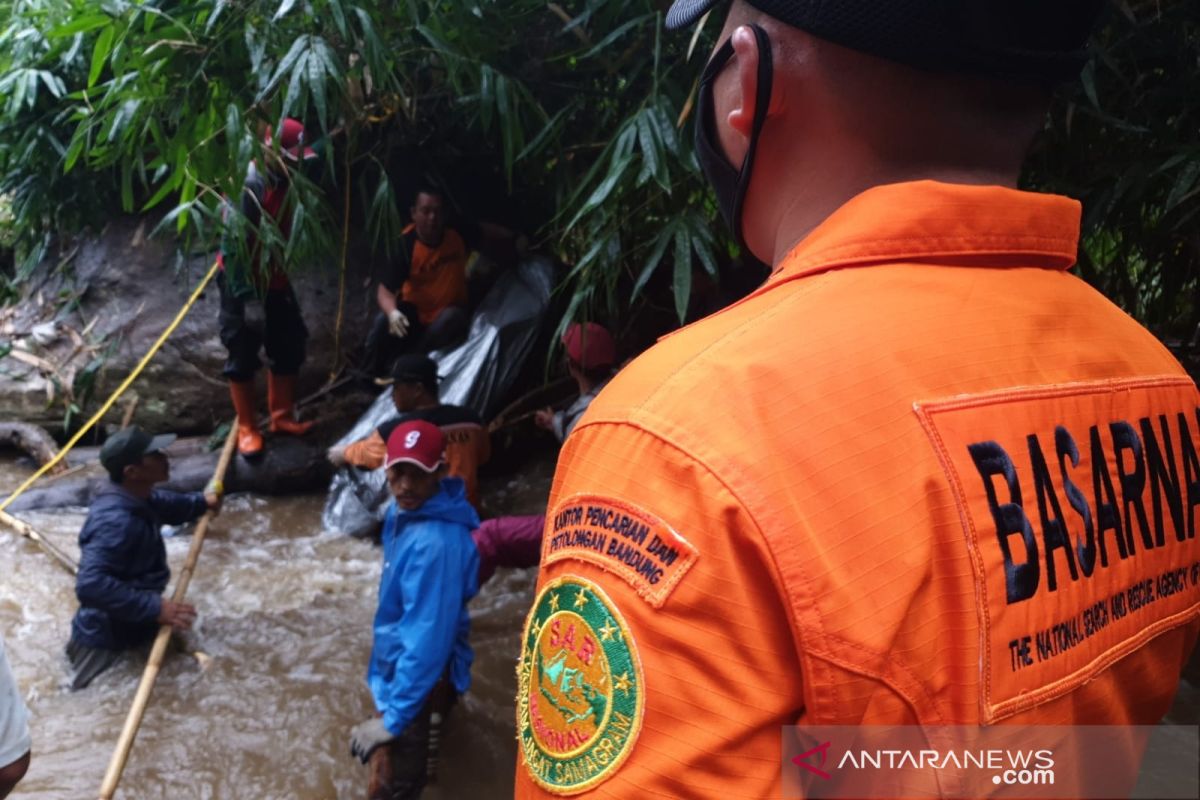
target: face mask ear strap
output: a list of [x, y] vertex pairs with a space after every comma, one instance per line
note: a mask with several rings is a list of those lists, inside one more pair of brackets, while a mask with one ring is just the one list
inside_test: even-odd
[[769, 109], [773, 79], [773, 69], [772, 50], [769, 37], [764, 29], [755, 23], [749, 26], [754, 33], [759, 51], [755, 111], [746, 153], [739, 171], [738, 189], [733, 215], [736, 240], [744, 246], [741, 228], [742, 208], [752, 174], [752, 168], [759, 138]]

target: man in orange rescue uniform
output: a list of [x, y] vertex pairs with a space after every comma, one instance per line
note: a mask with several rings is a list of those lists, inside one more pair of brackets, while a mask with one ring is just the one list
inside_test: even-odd
[[[699, 84], [697, 153], [740, 243], [775, 269], [764, 285], [743, 300], [664, 339], [620, 373], [591, 406], [562, 451], [550, 501], [537, 594], [525, 626], [519, 670], [517, 798], [567, 794], [620, 798], [761, 797], [781, 795], [781, 726], [897, 724], [1154, 724], [1167, 710], [1197, 635], [1200, 595], [1196, 525], [1200, 495], [1200, 394], [1167, 349], [1068, 270], [1076, 260], [1081, 206], [1073, 200], [1015, 189], [1024, 152], [1043, 119], [1052, 83], [1075, 76], [1099, 1], [962, 0], [952, 13], [935, 0], [736, 0]], [[716, 4], [711, 0], [677, 0], [666, 22], [686, 26]]]

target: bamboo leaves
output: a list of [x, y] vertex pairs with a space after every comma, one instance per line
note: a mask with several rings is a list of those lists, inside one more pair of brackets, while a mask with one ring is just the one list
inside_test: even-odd
[[[351, 181], [357, 225], [365, 226], [374, 251], [386, 256], [396, 247], [415, 173], [468, 163], [497, 179], [515, 197], [510, 224], [534, 234], [572, 267], [565, 287], [573, 314], [592, 316], [658, 292], [667, 276], [677, 315], [686, 313], [693, 269], [715, 270], [725, 251], [690, 208], [704, 195], [689, 144], [673, 125], [693, 76], [675, 70], [685, 43], [659, 31], [659, 8], [653, 0], [592, 0], [574, 19], [536, 0], [478, 4], [368, 0], [179, 0], [173, 3], [24, 0], [0, 36], [0, 164], [5, 168], [0, 190], [12, 194], [32, 247], [49, 229], [96, 222], [118, 209], [161, 213], [157, 231], [177, 233], [193, 246], [216, 247], [222, 212], [234, 240], [246, 236], [248, 223], [238, 210], [242, 182], [252, 161], [262, 169], [277, 158], [262, 145], [267, 130], [277, 142], [283, 118], [301, 119], [311, 140], [324, 136], [331, 141], [334, 171], [296, 179], [289, 236], [264, 223], [258, 231], [262, 248], [300, 265], [331, 251], [330, 240], [340, 237], [342, 180]], [[489, 209], [469, 208], [488, 219]]]
[[110, 23], [105, 27], [98, 37], [93, 50], [90, 69], [88, 74], [87, 87], [92, 88], [96, 83], [112, 49], [115, 33], [114, 25]]

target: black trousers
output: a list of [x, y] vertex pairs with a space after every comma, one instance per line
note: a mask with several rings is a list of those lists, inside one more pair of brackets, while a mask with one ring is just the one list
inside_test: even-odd
[[401, 340], [389, 334], [389, 322], [387, 316], [381, 312], [376, 315], [365, 343], [364, 369], [373, 377], [389, 377], [393, 362], [401, 355], [416, 353], [426, 353], [456, 344], [464, 337], [468, 330], [470, 319], [466, 309], [456, 306], [446, 307], [429, 326], [422, 326], [418, 319], [415, 307], [409, 303], [398, 300], [397, 307], [409, 321], [409, 333]]
[[220, 296], [219, 324], [220, 338], [229, 353], [222, 374], [230, 380], [240, 382], [252, 380], [260, 366], [259, 351], [263, 347], [271, 372], [285, 376], [297, 374], [305, 359], [308, 334], [293, 290], [290, 285], [285, 288], [267, 291], [263, 301], [265, 323], [261, 328], [248, 324], [245, 318], [245, 303], [227, 289], [224, 273], [219, 273], [217, 279]]

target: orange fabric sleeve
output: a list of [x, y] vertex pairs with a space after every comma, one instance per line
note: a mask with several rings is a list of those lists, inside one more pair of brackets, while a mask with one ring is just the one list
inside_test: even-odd
[[344, 457], [349, 464], [364, 469], [377, 469], [383, 466], [386, 456], [386, 444], [377, 430], [372, 432], [370, 436], [347, 445], [344, 452]]
[[[772, 559], [752, 519], [722, 481], [685, 452], [646, 430], [627, 424], [597, 422], [578, 428], [563, 448], [549, 505], [539, 579], [539, 597], [525, 629], [521, 667], [528, 675], [524, 700], [518, 696], [518, 760], [515, 797], [548, 797], [565, 785], [587, 797], [761, 797], [779, 793], [780, 726], [796, 723], [804, 704], [799, 660]], [[611, 686], [609, 720], [630, 692], [641, 692], [642, 712], [626, 742], [601, 728], [592, 734], [583, 752], [564, 763], [539, 748], [564, 731], [547, 731], [547, 719], [569, 729], [547, 707], [544, 691], [556, 665], [545, 666], [550, 646], [569, 635], [565, 617], [556, 630], [531, 639], [539, 607], [556, 586], [570, 586], [561, 606], [585, 614], [601, 595], [585, 594], [583, 588], [598, 587], [627, 625], [629, 649], [641, 667], [640, 686], [618, 666], [611, 675], [592, 676], [592, 686]], [[572, 521], [601, 520], [596, 536], [579, 534]], [[673, 561], [656, 542], [670, 539], [670, 528], [677, 536]], [[624, 517], [661, 522], [647, 533]], [[587, 630], [612, 637], [613, 624]], [[629, 513], [614, 518], [605, 508], [627, 509]], [[641, 564], [642, 572], [621, 566], [630, 562]], [[651, 557], [642, 563], [633, 550]], [[645, 563], [663, 571], [658, 577]]]

